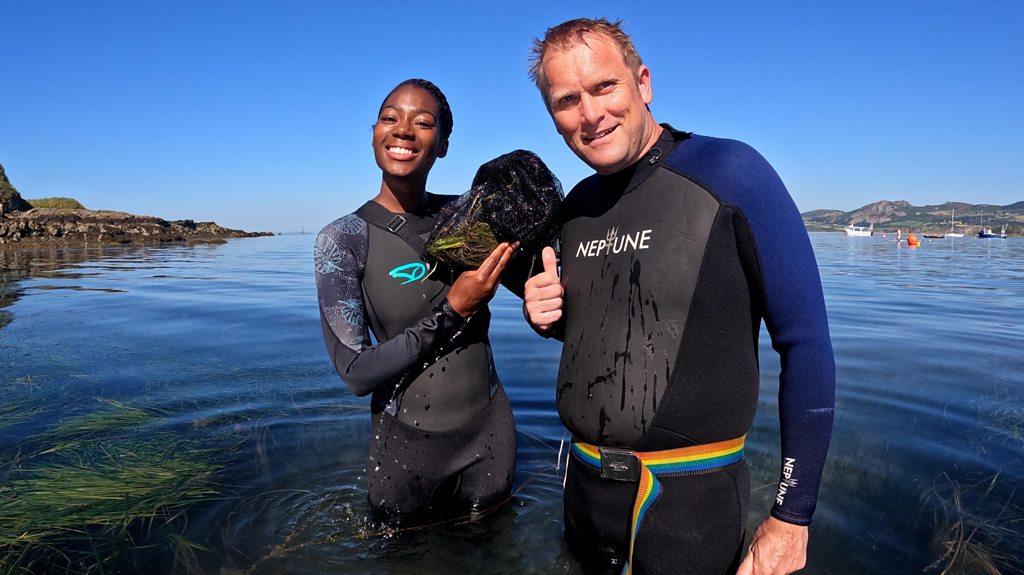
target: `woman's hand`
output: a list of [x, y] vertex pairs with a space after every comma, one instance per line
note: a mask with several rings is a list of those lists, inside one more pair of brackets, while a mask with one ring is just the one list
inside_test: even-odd
[[464, 317], [468, 317], [475, 313], [480, 306], [486, 304], [495, 294], [501, 275], [514, 251], [518, 248], [519, 242], [512, 244], [501, 242], [476, 270], [461, 273], [447, 294], [447, 299], [452, 309]]

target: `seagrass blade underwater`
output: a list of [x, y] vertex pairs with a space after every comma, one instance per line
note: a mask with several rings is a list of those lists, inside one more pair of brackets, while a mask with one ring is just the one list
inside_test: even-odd
[[[0, 573], [99, 572], [130, 571], [134, 562], [161, 553], [184, 565], [201, 545], [184, 538], [186, 508], [222, 497], [215, 478], [224, 465], [220, 458], [227, 450], [205, 445], [194, 435], [153, 428], [168, 414], [160, 410], [135, 406], [113, 400], [101, 400], [99, 409], [71, 416], [49, 429], [21, 443], [15, 452], [0, 453], [4, 465], [0, 473]], [[19, 423], [0, 417], [0, 428]]]
[[515, 150], [483, 164], [476, 173], [470, 191], [440, 209], [433, 231], [427, 241], [422, 256], [425, 262], [446, 263], [456, 267], [477, 268], [492, 250], [501, 242], [520, 242], [522, 250], [533, 251], [545, 245], [555, 246], [558, 236], [558, 213], [564, 197], [560, 182], [537, 155], [525, 150]]

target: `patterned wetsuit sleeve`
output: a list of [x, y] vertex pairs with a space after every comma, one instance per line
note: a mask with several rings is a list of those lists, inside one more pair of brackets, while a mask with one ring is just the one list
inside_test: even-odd
[[754, 240], [765, 306], [765, 320], [774, 348], [780, 355], [779, 413], [781, 426], [782, 466], [779, 488], [771, 514], [780, 520], [801, 525], [809, 524], [816, 506], [818, 490], [830, 440], [834, 415], [835, 365], [818, 268], [806, 229], [796, 206], [776, 172], [761, 155], [743, 143], [726, 140], [714, 140], [723, 148], [716, 150], [712, 179], [718, 180], [716, 188], [724, 191], [722, 199], [734, 203], [746, 220]]
[[429, 315], [389, 340], [371, 346], [362, 289], [362, 279], [367, 253], [367, 223], [354, 215], [348, 215], [330, 224], [318, 234], [314, 250], [314, 263], [323, 335], [332, 363], [343, 381], [354, 394], [361, 396], [373, 392], [378, 386], [394, 381], [413, 366], [429, 357], [439, 344], [449, 339], [465, 322], [445, 305], [446, 301], [432, 310]]

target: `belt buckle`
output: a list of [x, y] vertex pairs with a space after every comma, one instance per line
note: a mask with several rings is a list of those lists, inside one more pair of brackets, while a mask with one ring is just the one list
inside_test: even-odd
[[601, 456], [601, 474], [602, 478], [620, 481], [637, 481], [639, 478], [639, 461], [635, 454], [629, 449], [601, 447], [599, 449]]

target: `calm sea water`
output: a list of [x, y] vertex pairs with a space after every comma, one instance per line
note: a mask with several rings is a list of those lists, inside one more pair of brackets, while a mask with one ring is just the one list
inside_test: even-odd
[[[522, 322], [518, 300], [502, 291], [493, 303], [492, 340], [499, 373], [511, 399], [519, 431], [516, 491], [510, 504], [471, 520], [459, 519], [426, 528], [395, 530], [368, 517], [364, 484], [369, 423], [367, 402], [348, 393], [329, 365], [320, 332], [311, 258], [313, 235], [236, 240], [219, 246], [181, 246], [0, 253], [0, 383], [6, 409], [23, 415], [0, 425], [1, 489], [8, 498], [13, 469], [30, 466], [17, 452], [61, 421], [108, 406], [103, 399], [161, 411], [157, 423], [127, 433], [150, 434], [164, 429], [217, 449], [217, 497], [189, 507], [186, 520], [174, 524], [185, 537], [202, 545], [191, 568], [214, 573], [436, 573], [578, 573], [561, 537], [561, 470], [555, 468], [564, 431], [552, 406], [560, 344], [539, 339]], [[1007, 574], [1024, 571], [1024, 317], [1024, 240], [936, 239], [915, 250], [883, 239], [811, 234], [824, 284], [838, 371], [837, 420], [811, 540], [809, 574], [940, 572], [951, 559], [988, 556]], [[778, 362], [763, 333], [760, 410], [747, 446], [754, 482], [750, 527], [759, 524], [772, 503], [779, 465], [776, 403]], [[152, 572], [185, 570], [164, 551], [151, 551]], [[951, 572], [982, 572], [960, 562]]]

